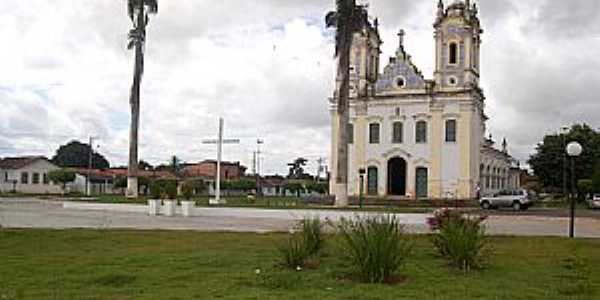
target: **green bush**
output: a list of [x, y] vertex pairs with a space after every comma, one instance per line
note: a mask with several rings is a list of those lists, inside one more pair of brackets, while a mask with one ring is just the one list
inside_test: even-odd
[[159, 181], [153, 181], [150, 185], [150, 195], [151, 199], [160, 199], [162, 195], [162, 187]]
[[309, 258], [317, 256], [323, 247], [324, 241], [323, 225], [319, 218], [314, 218], [312, 219], [306, 218], [300, 221], [299, 221], [295, 228], [296, 230], [291, 233], [283, 244], [278, 247], [283, 265], [289, 268], [299, 268], [305, 266]]
[[403, 266], [411, 251], [412, 246], [404, 232], [404, 228], [400, 223], [397, 217], [391, 215], [385, 216], [362, 218], [358, 217], [353, 220], [349, 220], [343, 219], [338, 227], [342, 238], [342, 249], [341, 253], [362, 282], [371, 283], [390, 283], [394, 281], [398, 272]]
[[165, 192], [169, 199], [176, 199], [177, 197], [178, 192], [177, 191], [177, 183], [174, 181], [167, 181], [164, 188], [165, 190]]
[[432, 243], [442, 257], [446, 258], [451, 265], [466, 272], [472, 269], [483, 267], [483, 262], [489, 248], [489, 243], [485, 235], [485, 228], [482, 223], [486, 219], [483, 217], [472, 217], [464, 215], [463, 212], [447, 209], [436, 212], [434, 218], [430, 219], [429, 223], [432, 229], [439, 232], [433, 236]]
[[183, 197], [187, 200], [190, 200], [194, 194], [194, 188], [191, 182], [187, 181], [182, 184], [181, 189]]

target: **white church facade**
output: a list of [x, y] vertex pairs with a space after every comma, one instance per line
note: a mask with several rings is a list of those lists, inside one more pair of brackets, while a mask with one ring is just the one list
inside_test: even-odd
[[[518, 188], [519, 165], [508, 153], [505, 140], [502, 149], [496, 149], [491, 138], [486, 138], [485, 96], [480, 86], [480, 61], [481, 29], [477, 7], [467, 1], [456, 1], [447, 7], [440, 0], [434, 26], [435, 48], [435, 70], [432, 79], [426, 79], [412, 61], [404, 46], [404, 32], [400, 30], [398, 50], [380, 73], [379, 67], [381, 42], [378, 30], [378, 21], [370, 22], [354, 36], [350, 60], [350, 104], [348, 134], [349, 143], [348, 156], [348, 190], [350, 197], [359, 195], [361, 181], [359, 171], [364, 170], [363, 192], [370, 197], [396, 197], [400, 199], [471, 199], [483, 194], [490, 194], [500, 190]], [[336, 101], [330, 98], [330, 107], [332, 114], [332, 181], [336, 178], [337, 144], [337, 129]]]

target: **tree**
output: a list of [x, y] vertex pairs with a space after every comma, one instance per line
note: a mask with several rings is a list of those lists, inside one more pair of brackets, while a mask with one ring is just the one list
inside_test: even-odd
[[[600, 160], [600, 133], [596, 132], [588, 126], [584, 124], [582, 125], [574, 125], [568, 133], [546, 135], [541, 143], [537, 145], [535, 153], [529, 158], [528, 162], [539, 179], [542, 186], [546, 188], [553, 188], [558, 189], [563, 186], [563, 170], [566, 170], [566, 186], [570, 188], [571, 182], [571, 175], [570, 158], [565, 156], [565, 147], [569, 142], [576, 141], [580, 143], [584, 150], [581, 156], [575, 159], [575, 172], [576, 180], [581, 179], [591, 178], [594, 171], [594, 167]], [[567, 158], [566, 167], [564, 166], [565, 158]]]
[[592, 175], [592, 187], [593, 193], [600, 193], [600, 159], [596, 164], [596, 166]]
[[300, 179], [304, 177], [308, 174], [305, 174], [303, 167], [307, 164], [308, 160], [302, 157], [295, 159], [292, 163], [288, 163], [289, 169], [289, 171], [288, 178], [293, 179]]
[[335, 204], [339, 207], [344, 207], [348, 205], [348, 193], [347, 189], [348, 181], [348, 138], [349, 110], [349, 75], [350, 53], [354, 33], [360, 30], [367, 20], [362, 7], [356, 5], [356, 0], [336, 0], [336, 11], [329, 12], [326, 16], [326, 27], [336, 27], [335, 46], [335, 55], [338, 59], [337, 72], [337, 90], [335, 95], [337, 102], [337, 108], [335, 112], [335, 116], [337, 123], [337, 155], [334, 190], [335, 196]]
[[153, 170], [154, 167], [149, 163], [143, 160], [140, 160], [138, 164], [138, 169], [142, 170], [147, 171]]
[[71, 170], [65, 169], [57, 169], [59, 170], [49, 171], [48, 176], [49, 180], [55, 183], [58, 183], [62, 185], [62, 189], [64, 195], [66, 188], [67, 184], [74, 181], [76, 177], [76, 173]]
[[174, 174], [178, 174], [178, 173], [181, 169], [181, 160], [176, 156], [172, 156], [169, 163], [169, 166], [171, 170]]
[[93, 152], [89, 144], [85, 144], [75, 140], [64, 145], [60, 146], [56, 153], [52, 159], [53, 163], [63, 168], [88, 168], [89, 164], [89, 157], [91, 151], [92, 153], [92, 168], [99, 169], [105, 169], [111, 167], [108, 161], [104, 156], [97, 152]]
[[146, 27], [149, 21], [149, 14], [156, 14], [158, 10], [158, 5], [157, 0], [127, 0], [127, 7], [128, 15], [132, 22], [134, 28], [129, 31], [128, 38], [129, 38], [128, 49], [135, 48], [135, 58], [133, 82], [130, 93], [131, 121], [130, 133], [129, 156], [127, 188], [127, 196], [133, 198], [138, 198], [138, 182], [137, 178], [138, 168], [138, 137], [140, 106], [140, 89], [142, 77], [144, 69], [144, 55], [143, 51], [146, 37]]
[[284, 189], [296, 194], [298, 198], [301, 196], [301, 192], [305, 190], [304, 186], [302, 183], [296, 182], [289, 182], [284, 185]]

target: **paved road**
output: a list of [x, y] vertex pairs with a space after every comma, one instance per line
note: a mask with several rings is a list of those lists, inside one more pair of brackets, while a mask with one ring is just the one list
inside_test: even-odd
[[[68, 228], [125, 229], [143, 229], [220, 231], [257, 232], [288, 231], [296, 221], [306, 216], [318, 216], [323, 219], [336, 221], [343, 217], [348, 219], [358, 214], [354, 212], [325, 210], [284, 210], [241, 208], [195, 208], [193, 217], [185, 218], [180, 216], [174, 217], [157, 216], [153, 217], [147, 215], [145, 206], [137, 205], [93, 204], [89, 203], [50, 201], [27, 198], [19, 199], [0, 199], [0, 226], [12, 228], [47, 228], [64, 229]], [[492, 215], [486, 222], [489, 233], [500, 235], [524, 235], [565, 236], [568, 228], [568, 219], [560, 217], [547, 217], [524, 215]], [[430, 214], [396, 214], [411, 233], [428, 233], [426, 221]], [[600, 220], [592, 218], [578, 218], [576, 225], [576, 235], [580, 237], [600, 238]], [[377, 213], [357, 213], [360, 215], [374, 215]]]

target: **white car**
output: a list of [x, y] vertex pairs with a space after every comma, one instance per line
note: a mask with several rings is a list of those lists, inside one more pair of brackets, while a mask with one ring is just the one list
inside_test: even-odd
[[600, 194], [594, 194], [592, 198], [589, 203], [589, 207], [592, 209], [599, 209], [600, 207]]
[[515, 211], [524, 210], [534, 204], [533, 195], [529, 191], [522, 189], [512, 191], [508, 190], [502, 191], [495, 195], [491, 197], [483, 197], [479, 200], [480, 206], [484, 209], [488, 209], [504, 207], [512, 207]]

